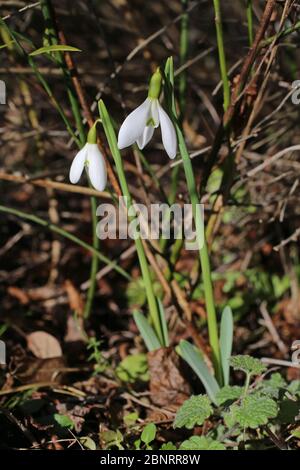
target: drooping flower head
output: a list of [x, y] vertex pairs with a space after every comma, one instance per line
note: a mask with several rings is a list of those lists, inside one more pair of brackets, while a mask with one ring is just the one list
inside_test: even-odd
[[144, 102], [127, 116], [122, 125], [119, 131], [118, 138], [118, 148], [122, 149], [131, 145], [136, 142], [139, 148], [143, 149], [151, 139], [155, 130], [160, 124], [163, 145], [168, 155], [171, 159], [175, 158], [177, 150], [177, 144], [176, 133], [172, 121], [159, 103], [159, 97], [161, 88], [162, 78], [159, 68], [152, 76], [149, 86], [148, 96]]
[[104, 158], [98, 147], [97, 142], [96, 128], [97, 120], [90, 130], [87, 137], [87, 141], [83, 148], [77, 153], [73, 160], [69, 173], [69, 177], [72, 184], [76, 184], [79, 180], [85, 167], [86, 168], [89, 179], [92, 185], [96, 190], [101, 191], [105, 189], [107, 182], [107, 172]]

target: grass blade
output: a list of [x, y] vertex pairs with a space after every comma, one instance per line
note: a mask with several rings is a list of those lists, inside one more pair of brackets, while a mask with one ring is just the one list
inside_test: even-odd
[[164, 308], [162, 303], [160, 299], [157, 299], [158, 303], [160, 319], [162, 334], [163, 336], [164, 346], [167, 347], [169, 346], [169, 342], [168, 329], [165, 314]]
[[138, 311], [134, 311], [133, 314], [134, 319], [138, 329], [143, 339], [148, 350], [149, 351], [153, 351], [162, 347], [153, 329], [150, 325], [145, 317], [142, 313]]

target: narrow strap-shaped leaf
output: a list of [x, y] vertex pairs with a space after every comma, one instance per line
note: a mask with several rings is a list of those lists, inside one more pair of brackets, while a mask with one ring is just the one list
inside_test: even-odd
[[135, 322], [144, 341], [146, 346], [149, 351], [153, 351], [157, 349], [161, 348], [161, 346], [157, 337], [153, 329], [150, 325], [145, 317], [142, 313], [138, 311], [134, 311], [133, 315]]
[[160, 299], [157, 299], [158, 303], [160, 319], [161, 328], [163, 336], [164, 344], [165, 348], [169, 346], [169, 342], [168, 329], [165, 314], [164, 308], [162, 303]]
[[229, 384], [229, 379], [230, 359], [232, 351], [233, 333], [233, 318], [231, 308], [228, 306], [226, 306], [222, 313], [220, 329], [220, 340], [221, 358], [224, 381], [224, 384], [227, 385]]
[[66, 45], [60, 45], [56, 44], [58, 45], [53, 45], [42, 47], [34, 51], [29, 54], [31, 56], [36, 56], [42, 54], [54, 52], [81, 52], [81, 50], [75, 47]]
[[203, 359], [201, 351], [197, 348], [185, 340], [181, 340], [179, 346], [177, 347], [177, 351], [181, 357], [185, 360], [198, 376], [211, 400], [216, 404], [216, 395], [220, 388], [216, 380], [209, 370]]

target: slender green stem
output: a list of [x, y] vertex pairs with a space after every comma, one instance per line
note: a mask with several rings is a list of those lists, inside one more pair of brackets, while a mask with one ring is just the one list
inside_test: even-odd
[[[65, 80], [68, 97], [79, 135], [81, 147], [86, 143], [86, 137], [84, 127], [83, 127], [80, 104], [73, 86], [70, 73], [65, 61], [64, 56], [61, 52], [56, 52], [54, 55], [60, 68], [62, 70]], [[42, 0], [41, 5], [42, 14], [43, 14], [46, 26], [45, 30], [47, 35], [46, 38], [50, 45], [55, 45], [59, 44], [58, 32], [56, 28], [55, 12], [53, 8], [51, 0]], [[88, 291], [84, 311], [84, 317], [88, 318], [91, 312], [96, 288], [96, 276], [99, 265], [99, 260], [95, 253], [93, 254], [91, 264], [89, 288]], [[93, 236], [93, 246], [97, 251], [99, 248], [99, 240], [96, 233], [97, 219], [96, 213], [97, 205], [95, 197], [90, 197], [91, 205], [91, 212]]]
[[38, 69], [33, 58], [26, 53], [18, 39], [18, 34], [11, 30], [3, 19], [0, 16], [0, 23], [10, 35], [14, 41], [16, 48], [19, 54], [24, 57], [28, 64], [32, 69], [46, 92], [48, 95], [51, 102], [54, 107], [58, 112], [62, 119], [65, 125], [67, 130], [78, 146], [81, 145], [80, 141], [75, 134], [69, 121], [61, 106], [54, 96], [50, 87], [45, 79]]
[[246, 377], [244, 388], [243, 394], [244, 398], [247, 394], [249, 388], [251, 376], [252, 375], [248, 373], [247, 372]]
[[253, 43], [254, 38], [253, 25], [253, 13], [252, 0], [247, 0], [247, 20], [248, 30], [249, 46], [251, 47]]
[[220, 350], [218, 334], [218, 329], [215, 308], [210, 263], [207, 244], [205, 239], [204, 222], [199, 210], [199, 206], [200, 202], [198, 197], [194, 175], [190, 157], [187, 150], [184, 138], [178, 123], [176, 123], [175, 126], [179, 144], [179, 148], [182, 159], [189, 193], [192, 205], [193, 215], [197, 232], [198, 234], [202, 233], [203, 238], [202, 242], [202, 246], [199, 250], [200, 259], [204, 289], [207, 312], [208, 329], [209, 333], [209, 339], [212, 350], [212, 358], [217, 379], [220, 384], [222, 384], [222, 374]]
[[222, 19], [221, 13], [220, 0], [213, 0], [215, 13], [215, 22], [217, 37], [217, 42], [219, 58], [220, 71], [223, 84], [223, 105], [225, 112], [228, 108], [230, 103], [230, 88], [228, 76], [227, 71], [227, 67], [225, 53], [223, 34]]
[[[99, 265], [99, 260], [98, 256], [94, 253], [92, 257], [91, 267], [90, 271], [89, 288], [87, 294], [85, 306], [84, 311], [84, 317], [88, 318], [91, 312], [92, 307], [96, 289], [97, 278], [96, 277], [98, 271]], [[97, 217], [96, 213], [97, 209], [97, 202], [95, 197], [91, 197], [90, 201], [91, 201], [92, 228], [93, 230], [93, 239], [92, 241], [94, 249], [98, 252], [100, 243], [98, 238], [96, 229], [97, 225]]]
[[186, 146], [184, 137], [177, 117], [174, 109], [170, 107], [170, 96], [173, 91], [169, 79], [172, 73], [172, 58], [169, 58], [165, 69], [166, 71], [165, 81], [166, 91], [165, 95], [168, 96], [169, 109], [172, 114], [179, 146], [179, 150], [182, 160], [190, 198], [191, 202], [197, 237], [197, 241], [199, 245], [199, 254], [201, 266], [205, 297], [207, 312], [209, 339], [212, 350], [212, 358], [217, 380], [222, 386], [223, 379], [217, 321], [214, 300], [210, 263], [207, 244], [206, 242], [203, 217], [199, 208], [200, 202], [196, 186], [194, 174], [190, 157]]
[[[153, 284], [142, 240], [138, 235], [135, 240], [136, 248], [147, 298], [149, 309], [149, 314], [153, 325], [161, 344], [164, 344], [164, 340], [158, 307], [153, 288]], [[101, 99], [99, 102], [99, 111], [102, 121], [104, 129], [115, 164], [123, 196], [125, 197], [125, 201], [127, 208], [132, 207], [132, 198], [127, 183], [122, 160], [120, 152], [117, 145], [117, 141], [113, 126], [105, 105]], [[134, 220], [134, 216], [129, 218]]]
[[101, 262], [105, 263], [109, 267], [113, 269], [129, 281], [132, 280], [131, 276], [124, 270], [118, 266], [118, 264], [114, 261], [112, 261], [104, 255], [99, 252], [92, 246], [72, 234], [54, 224], [47, 221], [37, 216], [12, 208], [0, 205], [0, 212], [11, 214], [33, 223], [35, 223], [46, 228], [51, 231], [60, 235], [87, 250], [91, 253], [96, 255]]

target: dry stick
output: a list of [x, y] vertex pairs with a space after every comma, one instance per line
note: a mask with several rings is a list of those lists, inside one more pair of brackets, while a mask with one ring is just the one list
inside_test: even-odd
[[[236, 163], [239, 163], [247, 142], [247, 138], [250, 133], [251, 128], [255, 118], [261, 105], [262, 100], [268, 81], [270, 74], [270, 70], [274, 60], [277, 52], [278, 46], [274, 47], [276, 40], [276, 36], [270, 46], [271, 53], [270, 58], [268, 62], [266, 71], [263, 83], [256, 98], [254, 105], [246, 126], [242, 134], [242, 141], [238, 149], [236, 156]], [[280, 28], [281, 28], [288, 13], [287, 11], [291, 2], [287, 1], [284, 8], [281, 19], [280, 24]], [[263, 60], [261, 64], [262, 66]]]
[[[271, 17], [276, 0], [268, 0], [253, 44], [248, 53], [243, 64], [241, 72], [237, 83], [232, 93], [230, 104], [223, 117], [223, 121], [218, 130], [205, 173], [201, 186], [204, 189], [209, 175], [217, 158], [222, 142], [224, 134], [228, 130], [238, 108], [238, 104], [245, 90], [245, 86], [250, 73], [258, 51], [260, 50], [260, 44], [263, 39]], [[208, 240], [212, 241], [212, 237], [221, 215], [224, 207], [224, 201], [223, 194], [220, 194], [215, 201], [213, 209], [213, 214], [210, 219], [208, 225], [207, 236]], [[226, 190], [227, 183], [225, 184], [225, 192]]]
[[260, 306], [260, 311], [264, 319], [265, 325], [268, 329], [271, 335], [274, 342], [278, 347], [278, 348], [285, 356], [287, 353], [288, 349], [281, 339], [274, 325], [269, 313], [267, 309], [267, 304], [264, 300]]
[[6, 408], [2, 406], [0, 408], [0, 412], [4, 414], [9, 421], [18, 427], [21, 431], [31, 443], [34, 448], [40, 447], [40, 445], [30, 431], [23, 425], [21, 421], [20, 421]]
[[[77, 95], [87, 121], [90, 127], [92, 127], [94, 123], [94, 119], [90, 108], [87, 103], [87, 99], [83, 88], [80, 82], [76, 66], [70, 53], [65, 51], [65, 59], [67, 67], [71, 76], [72, 81]], [[98, 137], [98, 145], [106, 160], [108, 177], [116, 194], [120, 197], [122, 195], [120, 187], [109, 160], [107, 152], [105, 147]], [[67, 44], [66, 39], [63, 32], [59, 31], [58, 35], [61, 43], [65, 45]]]
[[3, 171], [0, 171], [0, 180], [8, 181], [16, 183], [29, 184], [44, 188], [50, 188], [62, 191], [81, 194], [92, 196], [96, 196], [100, 198], [111, 199], [111, 195], [107, 192], [100, 192], [91, 188], [63, 183], [47, 179], [40, 179], [42, 178], [34, 179], [29, 178], [31, 177], [21, 175], [13, 174], [9, 174]]
[[241, 97], [241, 92], [245, 85], [259, 49], [259, 45], [263, 38], [271, 17], [276, 0], [268, 0], [253, 44], [248, 53], [244, 61], [238, 81], [232, 93], [229, 107], [225, 113], [223, 119], [223, 121], [218, 130], [215, 139], [211, 153], [207, 163], [207, 167], [201, 183], [202, 190], [204, 189], [209, 176], [217, 158], [223, 139], [225, 133], [228, 129], [232, 121], [237, 109], [237, 105]]
[[273, 248], [275, 251], [279, 251], [281, 248], [285, 246], [291, 242], [297, 242], [297, 240], [300, 235], [300, 228], [297, 228], [294, 233], [286, 239], [284, 240], [279, 244], [273, 247]]

